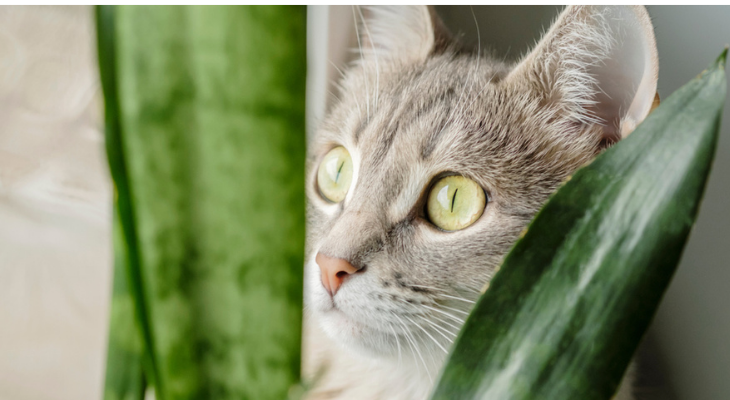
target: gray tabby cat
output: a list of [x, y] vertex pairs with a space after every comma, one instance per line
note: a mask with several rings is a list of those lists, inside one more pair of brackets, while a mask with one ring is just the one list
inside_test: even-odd
[[[454, 338], [478, 296], [524, 227], [562, 181], [606, 147], [629, 134], [649, 113], [655, 98], [658, 66], [655, 41], [649, 16], [643, 7], [597, 7], [569, 6], [531, 52], [514, 66], [462, 49], [452, 40], [431, 8], [422, 6], [356, 8], [362, 19], [358, 34], [362, 59], [344, 74], [338, 103], [334, 105], [309, 146], [307, 181], [308, 205], [308, 235], [306, 275], [305, 372], [315, 383], [310, 399], [426, 399]], [[617, 399], [631, 399], [630, 384], [623, 384]]]

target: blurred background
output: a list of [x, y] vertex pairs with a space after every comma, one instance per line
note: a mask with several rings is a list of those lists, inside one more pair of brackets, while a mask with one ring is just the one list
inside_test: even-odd
[[91, 7], [22, 7], [0, 6], [0, 400], [99, 399], [101, 395], [112, 265], [110, 232], [112, 189], [103, 151], [102, 108], [95, 55], [94, 26]]
[[[93, 11], [90, 7], [1, 7], [0, 12], [0, 400], [87, 400], [101, 398], [112, 266], [111, 243], [111, 208], [112, 190], [103, 149], [102, 108], [96, 63]], [[644, 399], [706, 400], [725, 399], [730, 391], [730, 273], [730, 124], [727, 107], [714, 167], [699, 218], [678, 271], [640, 351], [642, 394]], [[659, 94], [664, 98], [703, 70], [730, 40], [730, 6], [650, 6], [660, 57]], [[532, 46], [562, 8], [557, 6], [440, 6], [436, 9], [452, 32], [474, 46], [479, 31], [482, 45], [497, 57], [515, 60]], [[309, 127], [314, 127], [325, 111], [339, 73], [353, 55], [354, 35], [352, 8], [345, 6], [310, 6], [308, 15], [309, 68], [308, 87]]]

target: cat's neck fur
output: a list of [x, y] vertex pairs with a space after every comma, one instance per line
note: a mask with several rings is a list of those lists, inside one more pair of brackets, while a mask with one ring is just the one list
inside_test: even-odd
[[375, 358], [354, 352], [331, 340], [319, 327], [313, 316], [308, 316], [305, 323], [304, 348], [304, 375], [311, 378], [309, 383], [315, 388], [308, 393], [307, 400], [343, 399], [362, 400], [368, 399], [411, 400], [427, 398], [434, 378], [424, 374], [422, 366], [418, 367], [408, 359], [387, 359]]
[[[306, 396], [306, 400], [426, 400], [434, 383], [438, 378], [438, 365], [430, 364], [431, 373], [426, 374], [422, 361], [401, 357], [390, 359], [375, 358], [354, 352], [331, 340], [319, 327], [316, 321], [316, 316], [306, 315], [304, 327], [303, 374], [306, 378], [304, 384], [311, 387]], [[612, 400], [633, 400], [632, 389], [636, 366], [632, 364], [625, 376], [621, 386]], [[424, 355], [424, 360], [428, 360], [429, 355]]]

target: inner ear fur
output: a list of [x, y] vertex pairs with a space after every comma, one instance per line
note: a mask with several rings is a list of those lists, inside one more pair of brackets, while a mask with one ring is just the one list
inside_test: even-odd
[[653, 29], [648, 13], [643, 6], [568, 6], [532, 51], [520, 61], [507, 78], [508, 81], [522, 80], [528, 83], [538, 97], [556, 107], [563, 116], [582, 125], [600, 126], [604, 142], [614, 142], [628, 135], [650, 112], [655, 101], [658, 72], [658, 60]]
[[417, 62], [423, 61], [433, 52], [437, 52], [446, 48], [451, 41], [451, 36], [432, 6], [353, 6], [353, 12], [358, 22], [358, 33], [364, 61], [382, 60], [386, 61]]

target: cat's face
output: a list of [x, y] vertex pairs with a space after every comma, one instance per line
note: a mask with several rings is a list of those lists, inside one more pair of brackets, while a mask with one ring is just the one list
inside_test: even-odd
[[[427, 9], [410, 8], [405, 22], [428, 32], [411, 35], [399, 33], [395, 36], [410, 39], [396, 56], [376, 51], [369, 54], [346, 74], [338, 101], [320, 127], [309, 148], [307, 180], [308, 208], [308, 246], [306, 272], [306, 303], [328, 335], [351, 347], [382, 356], [423, 358], [427, 364], [441, 360], [473, 304], [526, 224], [561, 182], [600, 150], [602, 141], [621, 128], [625, 115], [617, 116], [618, 127], [587, 122], [589, 114], [558, 97], [559, 91], [545, 87], [538, 74], [557, 72], [540, 70], [530, 59], [514, 68], [473, 54], [459, 52], [447, 46]], [[427, 212], [430, 191], [442, 176], [460, 175], [476, 183], [485, 196], [486, 204], [475, 222], [456, 231], [445, 231]], [[351, 158], [352, 177], [343, 200], [331, 202], [318, 182], [319, 167], [331, 149], [344, 146]], [[339, 273], [336, 292], [324, 276], [323, 258], [340, 260], [353, 268]], [[400, 39], [372, 36], [365, 44], [377, 49], [398, 49]]]

